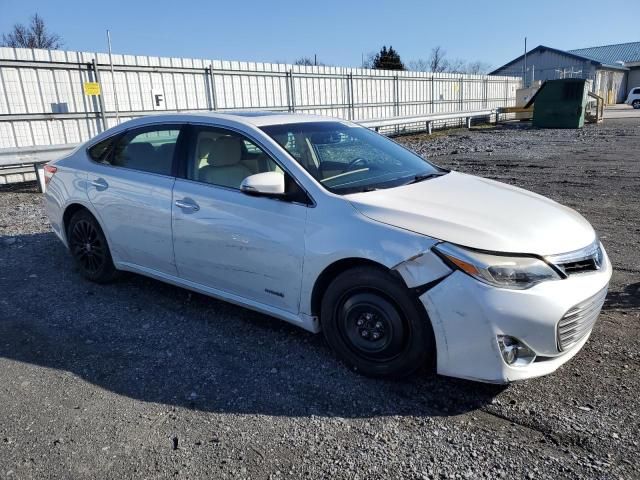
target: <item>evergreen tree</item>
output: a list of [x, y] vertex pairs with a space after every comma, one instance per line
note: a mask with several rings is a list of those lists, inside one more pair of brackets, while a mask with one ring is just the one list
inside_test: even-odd
[[387, 46], [383, 46], [379, 53], [376, 54], [373, 60], [372, 68], [376, 69], [393, 70], [405, 70], [405, 67], [401, 60], [400, 56], [396, 50], [395, 51], [391, 45], [387, 50]]

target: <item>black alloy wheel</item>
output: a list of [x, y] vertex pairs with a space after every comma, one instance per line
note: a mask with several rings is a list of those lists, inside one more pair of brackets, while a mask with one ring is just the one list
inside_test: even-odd
[[82, 275], [89, 280], [99, 283], [105, 283], [114, 279], [117, 273], [109, 249], [106, 238], [96, 219], [86, 210], [80, 210], [74, 214], [69, 223], [67, 233], [68, 245], [72, 256]]
[[82, 220], [75, 223], [71, 232], [70, 245], [71, 252], [83, 269], [85, 271], [90, 274], [96, 274], [104, 265], [106, 258], [105, 246], [102, 242], [94, 225], [86, 220]]

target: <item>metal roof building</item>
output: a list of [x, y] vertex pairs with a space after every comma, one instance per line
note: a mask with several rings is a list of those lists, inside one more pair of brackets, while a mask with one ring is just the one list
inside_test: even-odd
[[571, 50], [567, 52], [593, 59], [600, 62], [613, 65], [622, 62], [626, 65], [634, 63], [640, 64], [640, 42], [632, 42], [628, 43], [610, 45], [584, 48]]
[[624, 101], [629, 90], [640, 85], [640, 42], [627, 43], [568, 50], [566, 51], [540, 45], [526, 53], [526, 72], [524, 54], [490, 73], [490, 75], [509, 75], [522, 77], [524, 85], [529, 85], [536, 80], [545, 80], [561, 78], [583, 78], [593, 81], [593, 90], [605, 99], [606, 103], [616, 103]]

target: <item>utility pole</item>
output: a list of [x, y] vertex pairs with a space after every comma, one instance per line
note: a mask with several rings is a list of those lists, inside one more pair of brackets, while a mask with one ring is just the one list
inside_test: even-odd
[[527, 86], [527, 37], [525, 37], [524, 40], [524, 56], [523, 77], [523, 87], [526, 88]]

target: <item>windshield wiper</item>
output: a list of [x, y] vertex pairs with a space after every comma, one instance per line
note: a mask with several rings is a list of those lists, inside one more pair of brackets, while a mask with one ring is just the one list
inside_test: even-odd
[[412, 179], [408, 181], [405, 185], [412, 184], [424, 181], [432, 178], [439, 177], [444, 175], [449, 172], [433, 172], [431, 173], [427, 173], [419, 174], [415, 175]]

